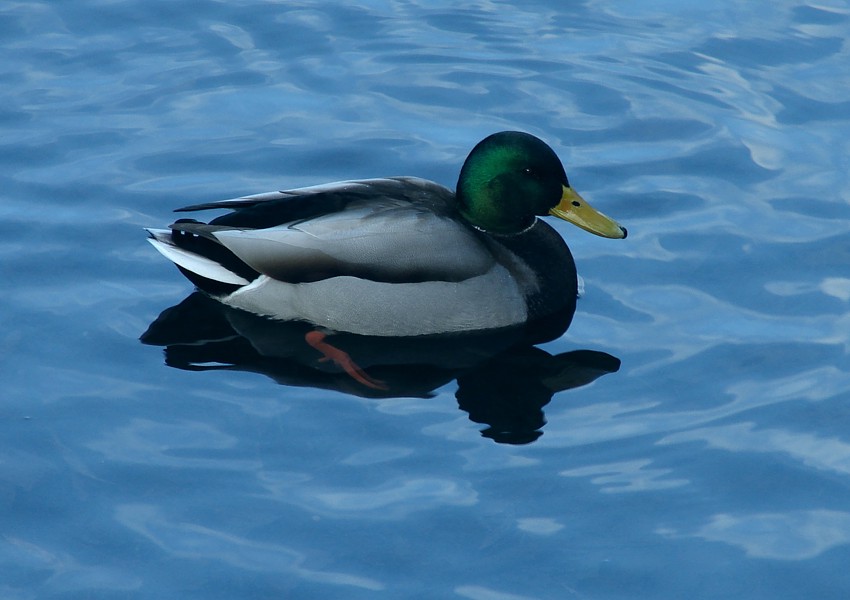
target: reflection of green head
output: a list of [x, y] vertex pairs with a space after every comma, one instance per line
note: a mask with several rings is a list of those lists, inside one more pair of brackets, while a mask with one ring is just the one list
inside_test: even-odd
[[529, 226], [537, 215], [545, 215], [560, 202], [563, 189], [568, 183], [564, 168], [554, 151], [540, 139], [527, 133], [507, 131], [491, 135], [477, 144], [469, 154], [460, 172], [456, 194], [460, 212], [467, 221], [485, 231], [504, 234], [517, 232]]

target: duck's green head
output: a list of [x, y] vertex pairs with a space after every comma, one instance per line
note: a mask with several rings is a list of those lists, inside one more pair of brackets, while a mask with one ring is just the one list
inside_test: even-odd
[[532, 225], [537, 216], [550, 215], [556, 216], [603, 237], [626, 238], [626, 229], [591, 207], [570, 186], [561, 162], [553, 150], [537, 137], [521, 132], [507, 131], [491, 135], [477, 144], [470, 153], [461, 169], [456, 192], [460, 213], [471, 224], [485, 231], [500, 234], [517, 233]]

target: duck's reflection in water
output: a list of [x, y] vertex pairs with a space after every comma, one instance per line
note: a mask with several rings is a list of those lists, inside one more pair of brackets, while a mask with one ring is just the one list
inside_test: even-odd
[[[408, 397], [429, 397], [440, 386], [457, 379], [456, 397], [460, 408], [468, 413], [471, 420], [488, 426], [481, 434], [500, 443], [525, 444], [540, 438], [545, 421], [543, 408], [557, 392], [580, 387], [619, 369], [620, 360], [610, 354], [585, 349], [552, 355], [532, 344], [559, 337], [570, 319], [556, 319], [529, 332], [513, 330], [440, 337], [412, 338], [370, 337], [331, 332], [310, 344], [306, 340], [316, 335], [313, 327], [304, 323], [275, 321], [230, 308], [196, 291], [178, 305], [165, 310], [140, 338], [143, 343], [165, 347], [165, 363], [172, 367], [195, 371], [228, 369], [261, 373], [284, 385], [329, 389], [369, 398]], [[346, 369], [344, 359], [351, 359]]]

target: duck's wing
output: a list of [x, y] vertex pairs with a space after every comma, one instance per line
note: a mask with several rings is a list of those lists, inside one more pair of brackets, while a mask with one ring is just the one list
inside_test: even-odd
[[183, 256], [178, 264], [191, 270], [194, 265], [204, 266], [204, 273], [215, 273], [208, 261], [225, 266], [241, 278], [247, 276], [224, 257], [212, 253], [225, 249], [252, 271], [289, 283], [300, 283], [344, 276], [393, 283], [411, 283], [429, 281], [460, 281], [486, 273], [496, 262], [491, 250], [476, 232], [456, 219], [451, 208], [452, 192], [434, 183], [410, 178], [394, 178], [340, 183], [253, 196], [213, 204], [197, 205], [186, 209], [230, 208], [236, 211], [205, 223], [179, 221], [171, 226], [176, 247], [203, 255], [191, 265]]
[[362, 203], [352, 203], [343, 211], [319, 217], [263, 229], [224, 228], [211, 232], [215, 239], [254, 270], [278, 280], [294, 283], [344, 276], [394, 283], [406, 283], [426, 281], [459, 281], [484, 273], [494, 264], [494, 258], [488, 249], [469, 228], [454, 219], [409, 205], [375, 199]]
[[180, 208], [174, 212], [187, 212], [220, 209], [229, 209], [233, 211], [213, 219], [209, 224], [247, 228], [260, 229], [337, 213], [343, 211], [352, 203], [386, 199], [416, 204], [440, 213], [448, 213], [453, 194], [450, 190], [431, 181], [412, 177], [391, 177], [362, 180], [342, 181], [295, 189], [263, 193], [220, 201], [193, 205]]

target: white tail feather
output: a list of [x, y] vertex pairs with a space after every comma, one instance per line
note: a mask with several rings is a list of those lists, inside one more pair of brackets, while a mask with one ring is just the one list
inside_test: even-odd
[[224, 283], [238, 285], [248, 285], [249, 281], [227, 269], [220, 264], [202, 256], [182, 249], [160, 236], [161, 230], [149, 230], [154, 237], [147, 239], [161, 254], [179, 266], [208, 279]]

